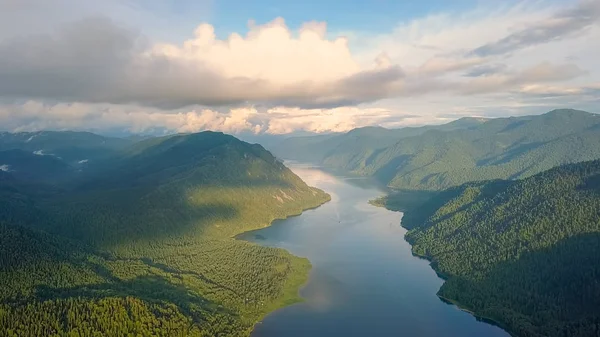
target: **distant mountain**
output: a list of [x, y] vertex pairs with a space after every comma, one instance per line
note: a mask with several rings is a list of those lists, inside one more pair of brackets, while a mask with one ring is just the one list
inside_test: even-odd
[[419, 127], [409, 127], [398, 129], [388, 129], [381, 127], [364, 127], [355, 129], [345, 133], [298, 137], [291, 137], [277, 144], [272, 144], [269, 148], [274, 154], [285, 159], [291, 159], [316, 163], [323, 163], [335, 169], [349, 169], [356, 165], [356, 161], [363, 157], [367, 157], [373, 154], [379, 149], [392, 145], [405, 138], [419, 135], [431, 130], [453, 130], [472, 127], [483, 123], [486, 119], [476, 118], [463, 118], [456, 121], [442, 125], [434, 125]]
[[[3, 285], [0, 289], [0, 335], [34, 336], [72, 334], [135, 335], [246, 336], [261, 318], [272, 310], [299, 300], [297, 292], [308, 276], [309, 263], [282, 250], [264, 247], [234, 239], [237, 234], [267, 226], [275, 219], [287, 217], [327, 201], [329, 196], [320, 190], [310, 187], [261, 146], [248, 144], [223, 133], [205, 132], [192, 134], [145, 139], [119, 149], [106, 157], [97, 159], [99, 163], [73, 181], [55, 184], [53, 188], [12, 175], [10, 170], [0, 172], [0, 281]], [[40, 156], [21, 150], [11, 151], [47, 159], [55, 156]]]
[[59, 131], [40, 131], [38, 132], [22, 132], [16, 133], [0, 132], [0, 150], [12, 150], [17, 149], [43, 155], [51, 155], [59, 158], [70, 164], [78, 164], [105, 158], [130, 145], [136, 141], [136, 137], [128, 138], [120, 138], [106, 137], [87, 132]]
[[[410, 230], [405, 237], [412, 244], [414, 253], [431, 259], [433, 267], [447, 280], [440, 290], [439, 295], [481, 316], [498, 322], [515, 336], [597, 336], [600, 331], [600, 234], [600, 160], [557, 167], [522, 180], [512, 181], [499, 180], [466, 184], [440, 192], [424, 203], [407, 211], [401, 223]], [[566, 115], [554, 113], [546, 117], [562, 119]]]
[[0, 151], [0, 169], [5, 172], [16, 177], [17, 179], [26, 180], [32, 182], [54, 182], [70, 178], [76, 173], [73, 167], [72, 167], [57, 157], [48, 155], [35, 154], [29, 151], [17, 150]]
[[438, 190], [472, 181], [491, 179], [514, 179], [526, 177], [558, 165], [600, 158], [600, 115], [576, 110], [555, 110], [542, 115], [491, 119], [467, 118], [439, 126], [390, 130], [379, 128], [356, 129], [345, 134], [324, 139], [291, 139], [272, 149], [274, 153], [285, 158], [317, 162], [329, 168], [360, 175], [374, 176], [393, 188], [411, 190]]

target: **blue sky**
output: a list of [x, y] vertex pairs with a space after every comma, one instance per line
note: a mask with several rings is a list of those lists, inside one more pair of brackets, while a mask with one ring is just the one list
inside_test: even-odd
[[600, 101], [600, 0], [539, 0], [475, 1], [471, 0], [371, 1], [312, 0], [299, 2], [267, 0], [258, 1], [220, 0], [175, 1], [163, 0], [116, 0], [94, 1], [66, 0], [0, 0], [0, 126], [9, 131], [52, 129], [119, 129], [129, 132], [192, 132], [210, 129], [234, 133], [278, 134], [343, 131], [367, 125], [398, 127], [447, 122], [465, 116], [493, 117], [542, 113], [556, 108], [571, 107], [597, 112]]
[[[174, 39], [185, 39], [200, 21], [207, 21], [214, 25], [218, 36], [224, 39], [233, 32], [244, 32], [247, 28], [247, 22], [252, 19], [258, 23], [265, 23], [282, 16], [291, 29], [295, 29], [308, 21], [326, 21], [332, 34], [348, 32], [374, 33], [390, 31], [400, 22], [442, 12], [460, 12], [477, 5], [480, 1], [472, 0], [452, 0], [407, 1], [381, 0], [366, 1], [354, 0], [318, 0], [296, 1], [265, 0], [255, 1], [231, 0], [198, 0], [165, 1], [161, 0], [131, 2], [133, 7], [142, 8], [150, 13], [160, 16], [168, 15], [174, 22], [169, 30], [148, 23], [148, 30], [157, 29], [157, 35], [168, 36]], [[505, 0], [507, 5], [514, 0]]]
[[224, 30], [238, 31], [245, 28], [239, 24], [251, 18], [259, 22], [267, 22], [276, 17], [284, 17], [291, 28], [297, 28], [304, 22], [314, 20], [327, 22], [333, 31], [351, 31], [376, 32], [389, 31], [399, 22], [426, 15], [434, 12], [455, 11], [463, 10], [475, 2], [464, 0], [446, 1], [441, 0], [425, 1], [404, 1], [382, 0], [367, 1], [351, 0], [327, 0], [285, 1], [265, 0], [256, 2], [252, 1], [229, 0], [225, 1], [217, 1], [214, 5], [213, 23]]

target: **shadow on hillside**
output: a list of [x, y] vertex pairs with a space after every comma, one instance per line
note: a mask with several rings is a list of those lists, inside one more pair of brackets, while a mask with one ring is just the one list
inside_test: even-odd
[[527, 154], [533, 150], [540, 147], [546, 143], [540, 142], [536, 142], [534, 143], [520, 144], [506, 150], [502, 153], [491, 157], [480, 160], [475, 164], [479, 167], [482, 166], [492, 166], [505, 164], [509, 163], [516, 158], [522, 155]]
[[600, 174], [599, 174], [586, 178], [585, 182], [580, 186], [578, 188], [582, 190], [591, 192], [592, 193], [600, 195]]
[[155, 262], [149, 258], [143, 258], [140, 260], [149, 266], [157, 268], [163, 271], [168, 273], [181, 274], [193, 275], [195, 277], [199, 279], [203, 282], [215, 287], [223, 291], [229, 292], [233, 294], [238, 297], [241, 297], [235, 290], [229, 287], [215, 281], [207, 277], [206, 276], [195, 271], [187, 270], [177, 270], [165, 264]]
[[36, 297], [41, 300], [49, 300], [78, 297], [88, 299], [100, 299], [110, 297], [134, 297], [139, 298], [150, 303], [160, 303], [169, 302], [174, 304], [185, 314], [193, 318], [196, 323], [204, 320], [203, 315], [207, 313], [219, 313], [226, 314], [230, 316], [237, 316], [237, 314], [203, 297], [192, 291], [183, 285], [171, 283], [164, 277], [156, 275], [149, 275], [147, 276], [141, 276], [128, 280], [117, 280], [113, 278], [110, 282], [99, 284], [82, 286], [70, 288], [52, 288], [44, 285], [36, 287]]
[[390, 182], [396, 175], [400, 170], [400, 166], [406, 164], [411, 157], [410, 155], [400, 155], [387, 163], [375, 172], [374, 177], [381, 182], [386, 184]]
[[[429, 198], [423, 203], [414, 208], [407, 210], [402, 219], [402, 226], [408, 229], [413, 229], [418, 227], [425, 228], [448, 219], [474, 204], [481, 201], [495, 196], [500, 192], [505, 190], [512, 182], [503, 180], [495, 180], [484, 183], [467, 183], [456, 187], [452, 187], [448, 189], [438, 193], [434, 196]], [[453, 199], [461, 196], [467, 187], [474, 186], [480, 186], [484, 184], [480, 189], [479, 195], [467, 203], [462, 204], [457, 208], [444, 214], [435, 220], [435, 223], [429, 223], [428, 220], [443, 206]]]
[[469, 280], [458, 277], [451, 277], [440, 289], [440, 295], [463, 305], [477, 314], [497, 321], [519, 336], [591, 336], [598, 333], [597, 327], [600, 322], [600, 286], [598, 279], [600, 272], [600, 233], [595, 232], [577, 235], [560, 241], [551, 247], [524, 253], [516, 260], [498, 263], [479, 280]]
[[133, 196], [129, 194], [116, 192], [93, 197], [93, 200], [62, 200], [48, 207], [48, 214], [53, 214], [53, 219], [41, 229], [88, 243], [94, 246], [107, 248], [119, 246], [126, 247], [138, 242], [144, 242], [168, 239], [176, 240], [182, 236], [191, 235], [195, 236], [202, 232], [206, 226], [216, 222], [234, 219], [239, 216], [239, 210], [231, 205], [219, 203], [208, 203], [200, 205], [193, 205], [180, 195], [162, 194], [154, 194], [150, 196]]
[[525, 125], [531, 121], [529, 120], [518, 120], [512, 122], [507, 125], [501, 130], [497, 133], [506, 133], [510, 131], [518, 128], [521, 126]]
[[184, 186], [211, 187], [262, 187], [295, 188], [295, 185], [287, 181], [285, 177], [277, 176], [283, 172], [267, 172], [262, 175], [255, 175], [234, 163], [220, 167], [214, 163], [196, 163], [177, 166], [173, 165], [162, 168], [153, 167], [151, 172], [148, 168], [117, 170], [110, 170], [73, 183], [71, 190], [76, 193], [100, 192], [110, 190], [135, 189], [154, 189], [166, 184], [180, 184]]

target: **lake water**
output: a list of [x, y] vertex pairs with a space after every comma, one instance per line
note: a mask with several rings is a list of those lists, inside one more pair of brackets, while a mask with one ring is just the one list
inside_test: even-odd
[[305, 165], [289, 164], [290, 168], [311, 186], [319, 187], [331, 195], [332, 201], [316, 209], [307, 211], [299, 216], [275, 222], [272, 226], [246, 235], [246, 239], [270, 246], [283, 248], [296, 255], [307, 257], [313, 265], [309, 282], [300, 292], [305, 302], [284, 308], [271, 314], [255, 327], [252, 337], [293, 337], [300, 336], [347, 337], [354, 336], [461, 337], [466, 336], [505, 337], [510, 336], [498, 327], [477, 320], [469, 314], [441, 301], [435, 294], [443, 282], [430, 267], [427, 261], [412, 256], [410, 246], [403, 237], [406, 230], [399, 226], [402, 214], [369, 205], [367, 201], [385, 193], [368, 179], [349, 178], [334, 176], [317, 168]]

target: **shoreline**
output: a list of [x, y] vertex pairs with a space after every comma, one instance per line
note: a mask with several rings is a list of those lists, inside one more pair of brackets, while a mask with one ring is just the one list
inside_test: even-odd
[[[497, 327], [503, 330], [512, 337], [517, 337], [517, 335], [510, 330], [501, 322], [489, 317], [479, 314], [457, 301], [439, 294], [440, 287], [436, 295], [441, 301], [449, 305], [453, 305], [460, 310], [468, 313], [478, 320]], [[413, 242], [406, 239], [406, 235], [410, 229], [403, 226], [402, 221], [400, 221], [400, 225], [408, 231], [404, 236], [404, 240], [410, 245], [412, 256], [428, 261], [430, 267], [443, 282], [442, 287], [445, 282], [452, 277], [443, 273], [435, 266], [435, 260], [429, 256], [416, 253], [413, 249]], [[404, 211], [391, 209], [382, 204], [377, 203], [376, 201], [386, 197], [384, 196], [367, 201], [369, 204], [375, 207], [379, 207], [384, 208], [389, 211], [406, 213]]]
[[[270, 306], [266, 312], [252, 325], [249, 336], [251, 336], [257, 325], [262, 323], [265, 318], [279, 310], [297, 304], [304, 302], [305, 300], [300, 294], [301, 290], [305, 288], [310, 278], [312, 271], [312, 264], [308, 258], [295, 255], [283, 248], [268, 247], [274, 249], [282, 249], [294, 259], [304, 260], [307, 264], [303, 273], [300, 269], [292, 272], [302, 277], [295, 278], [293, 274], [287, 281], [300, 280], [302, 282], [286, 282], [283, 288], [283, 293], [279, 300], [274, 301], [272, 307]], [[259, 228], [242, 232], [233, 236], [232, 239], [244, 241], [250, 244], [260, 245], [259, 243], [250, 241], [243, 237], [253, 233], [262, 230], [271, 226], [277, 221], [282, 221], [291, 218], [301, 216], [304, 212], [314, 210], [331, 201], [331, 195], [325, 191], [321, 190], [327, 195], [326, 199], [314, 206], [307, 207], [298, 212], [289, 214], [284, 217], [274, 218], [270, 220], [266, 226]]]
[[498, 321], [489, 317], [484, 316], [477, 313], [467, 308], [457, 301], [443, 296], [444, 295], [436, 294], [437, 297], [442, 301], [447, 304], [452, 305], [456, 307], [460, 310], [464, 312], [468, 313], [478, 320], [497, 327], [503, 330], [507, 333], [512, 337], [516, 337], [518, 336], [508, 329], [505, 325]]
[[[440, 286], [436, 295], [441, 301], [449, 305], [455, 306], [456, 308], [473, 316], [476, 320], [484, 322], [488, 324], [493, 325], [503, 330], [507, 333], [512, 337], [516, 337], [518, 336], [509, 329], [503, 323], [496, 320], [492, 318], [484, 316], [468, 308], [456, 300], [449, 298], [439, 294]], [[406, 239], [406, 235], [404, 239], [411, 247], [411, 254], [417, 258], [425, 260], [429, 262], [429, 266], [436, 274], [440, 279], [444, 281], [442, 285], [451, 277], [444, 274], [437, 268], [434, 266], [435, 260], [429, 256], [416, 253], [412, 250], [413, 243]], [[400, 225], [407, 230], [410, 230], [405, 227], [400, 224]], [[385, 208], [391, 211], [395, 211], [387, 208]]]
[[[299, 304], [305, 301], [300, 294], [310, 280], [310, 276], [313, 268], [311, 262], [306, 258], [297, 256], [283, 248], [276, 248], [284, 250], [295, 258], [306, 259], [308, 266], [307, 272], [301, 283], [297, 282], [284, 287], [284, 292], [279, 303], [275, 304], [254, 323], [250, 332], [251, 336], [258, 325], [263, 323], [264, 319], [280, 310], [293, 305]], [[516, 337], [516, 335], [507, 329], [502, 323], [490, 318], [478, 314], [455, 300], [447, 298], [437, 293], [436, 294], [440, 301], [448, 305], [451, 305], [462, 311], [467, 313], [478, 321], [498, 327], [512, 337]], [[235, 238], [249, 242], [249, 243], [261, 245], [258, 241], [249, 241], [253, 232], [272, 226], [277, 220], [284, 220], [302, 215], [306, 211], [317, 209], [331, 200], [331, 197], [327, 192], [328, 198], [318, 205], [306, 208], [299, 212], [280, 218], [276, 218], [271, 221], [268, 226], [244, 232], [235, 236]], [[412, 256], [428, 261], [431, 269], [437, 274], [435, 275], [444, 281], [449, 280], [449, 276], [444, 275], [433, 265], [434, 261], [428, 256], [414, 253], [412, 249], [413, 244], [404, 237], [404, 239], [410, 246]], [[380, 207], [392, 212], [399, 212], [396, 210], [392, 210], [382, 205], [373, 204], [367, 199], [367, 203], [374, 207]], [[293, 297], [287, 297], [294, 292]], [[402, 226], [404, 229], [408, 230], [406, 227]], [[291, 299], [286, 302], [286, 298]]]

